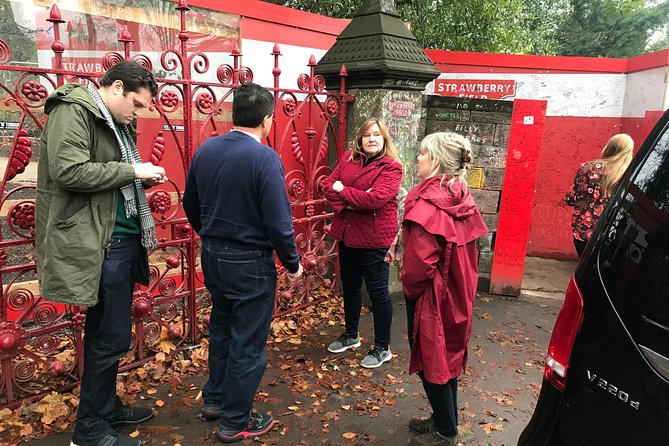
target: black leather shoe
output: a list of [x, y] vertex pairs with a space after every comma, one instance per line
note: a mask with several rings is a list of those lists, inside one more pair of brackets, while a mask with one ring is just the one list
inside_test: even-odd
[[127, 406], [123, 406], [114, 416], [110, 422], [110, 427], [115, 427], [142, 423], [152, 418], [154, 414], [152, 410], [147, 408], [142, 408]]
[[200, 409], [200, 413], [204, 419], [209, 420], [216, 420], [220, 418], [222, 410], [217, 406], [209, 404], [204, 404], [202, 408]]

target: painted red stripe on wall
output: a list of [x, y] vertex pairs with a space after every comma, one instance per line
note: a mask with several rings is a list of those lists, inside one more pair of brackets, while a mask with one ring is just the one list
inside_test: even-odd
[[626, 72], [628, 59], [606, 58], [570, 57], [562, 56], [541, 56], [463, 52], [427, 49], [426, 53], [439, 69], [441, 65], [465, 65], [471, 67], [478, 66], [489, 69], [495, 68], [500, 69], [506, 68], [511, 69], [528, 69], [537, 72], [544, 70], [553, 70], [577, 72], [594, 72], [613, 73]]
[[189, 0], [188, 5], [239, 15], [246, 18], [251, 18], [261, 21], [277, 23], [296, 28], [315, 30], [320, 33], [338, 36], [350, 21], [332, 18], [256, 0], [219, 0], [215, 1], [207, 0]]
[[618, 74], [624, 72], [606, 71], [589, 71], [579, 70], [557, 69], [533, 68], [506, 67], [490, 66], [463, 65], [453, 64], [450, 65], [435, 63], [436, 68], [442, 73], [470, 73], [475, 74], [486, 73], [509, 74], [581, 74], [585, 75], [600, 74]]

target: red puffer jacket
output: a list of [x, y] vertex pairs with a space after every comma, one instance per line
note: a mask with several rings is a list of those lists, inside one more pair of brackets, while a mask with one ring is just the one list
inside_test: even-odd
[[[336, 240], [343, 241], [348, 247], [361, 248], [389, 248], [398, 230], [398, 206], [397, 197], [402, 176], [402, 164], [388, 157], [380, 158], [363, 167], [363, 160], [350, 161], [351, 151], [346, 151], [333, 172], [323, 183], [324, 194], [335, 211], [330, 233]], [[344, 188], [339, 194], [331, 187], [337, 180], [342, 182]]]

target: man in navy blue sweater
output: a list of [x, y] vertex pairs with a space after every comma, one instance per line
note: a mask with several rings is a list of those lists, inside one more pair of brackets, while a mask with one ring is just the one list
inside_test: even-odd
[[201, 260], [205, 284], [211, 295], [212, 305], [209, 328], [209, 379], [203, 389], [204, 404], [201, 413], [206, 419], [219, 419], [218, 438], [224, 442], [233, 442], [264, 434], [271, 430], [274, 420], [270, 414], [251, 413], [254, 397], [267, 363], [266, 342], [269, 332], [277, 278], [273, 251], [289, 272], [288, 280], [295, 280], [303, 273], [295, 243], [289, 203], [285, 187], [283, 166], [277, 154], [261, 142], [269, 134], [275, 102], [270, 92], [255, 84], [245, 84], [236, 89], [233, 101], [233, 130], [228, 134], [211, 138], [204, 142], [195, 154], [188, 175], [183, 200], [184, 209], [191, 224], [202, 240]]

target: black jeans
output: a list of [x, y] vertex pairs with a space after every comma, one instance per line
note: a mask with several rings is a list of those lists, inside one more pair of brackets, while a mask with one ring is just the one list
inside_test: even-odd
[[233, 249], [220, 242], [202, 240], [201, 259], [205, 284], [211, 295], [212, 305], [209, 327], [210, 338], [209, 347], [209, 378], [203, 389], [203, 398], [206, 405], [220, 407], [222, 412], [219, 424], [222, 428], [233, 429], [245, 427], [248, 423], [256, 391], [263, 375], [267, 362], [266, 342], [268, 337], [273, 309], [277, 276], [272, 250], [243, 250]]
[[[434, 384], [426, 380], [422, 371], [417, 373], [421, 379], [425, 391], [433, 411], [433, 419], [435, 423], [435, 429], [441, 434], [448, 437], [457, 435], [458, 416], [457, 401], [457, 378], [453, 378], [445, 384]], [[405, 296], [407, 314], [408, 336], [410, 348], [413, 348], [414, 339], [413, 338], [414, 317], [416, 304], [416, 299], [410, 299]]]
[[383, 260], [388, 248], [349, 248], [343, 242], [339, 242], [339, 257], [344, 303], [346, 333], [352, 336], [357, 336], [362, 302], [362, 287], [363, 279], [372, 304], [374, 327], [374, 344], [379, 347], [387, 348], [389, 344], [392, 321], [392, 303], [388, 287], [389, 271], [389, 264]]
[[84, 334], [84, 365], [77, 419], [75, 430], [78, 436], [88, 439], [96, 439], [113, 431], [109, 424], [115, 413], [122, 405], [116, 394], [116, 381], [120, 358], [128, 351], [131, 341], [131, 329], [132, 325], [131, 310], [133, 290], [136, 276], [139, 252], [142, 248], [137, 237], [112, 239], [111, 246], [103, 262], [98, 297], [100, 301], [94, 306], [87, 309]]
[[458, 416], [457, 401], [457, 378], [452, 378], [445, 384], [436, 384], [428, 382], [425, 378], [423, 372], [418, 372], [423, 384], [423, 386], [433, 411], [433, 418], [435, 425], [435, 430], [444, 436], [448, 437], [457, 435]]

